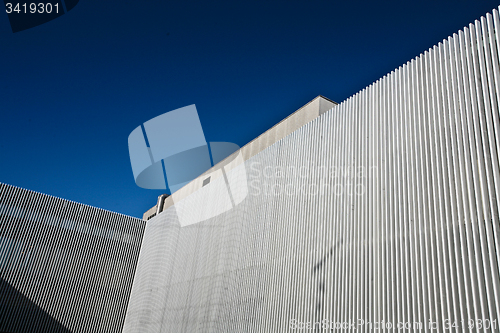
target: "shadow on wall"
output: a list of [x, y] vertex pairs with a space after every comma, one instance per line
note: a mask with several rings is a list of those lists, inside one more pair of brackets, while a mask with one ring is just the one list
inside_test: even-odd
[[60, 323], [4, 280], [0, 278], [0, 333], [70, 333], [72, 332], [66, 328]]

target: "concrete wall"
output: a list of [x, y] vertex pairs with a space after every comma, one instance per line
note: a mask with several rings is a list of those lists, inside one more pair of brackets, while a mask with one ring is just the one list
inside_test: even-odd
[[146, 221], [150, 219], [155, 216], [156, 216], [157, 206], [158, 205], [156, 205], [152, 207], [147, 211], [143, 214], [143, 220]]
[[[241, 148], [240, 151], [234, 153], [233, 155], [241, 153], [244, 161], [250, 158], [314, 119], [334, 107], [336, 103], [320, 95], [262, 134]], [[172, 195], [171, 199], [164, 204], [162, 211], [166, 209], [176, 201], [181, 201], [182, 199], [200, 189], [203, 185], [203, 180], [210, 174], [213, 180], [218, 175], [213, 173], [213, 171], [227, 165], [235, 156], [230, 156], [208, 170], [181, 189]], [[146, 220], [156, 212], [156, 205], [143, 214], [143, 219]]]
[[0, 183], [0, 332], [32, 333], [107, 332], [121, 332], [146, 222], [139, 219], [4, 184]]
[[[318, 322], [328, 327], [328, 331], [360, 331], [447, 332], [452, 324], [459, 331], [468, 330], [471, 323], [481, 332], [485, 323], [495, 323], [497, 332], [500, 309], [500, 162], [499, 158], [500, 136], [499, 98], [500, 94], [500, 19], [496, 11], [385, 76], [360, 92], [271, 145], [257, 140], [249, 145], [246, 162], [249, 195], [232, 209], [200, 223], [180, 227], [175, 204], [147, 223], [124, 328], [124, 333], [189, 332], [300, 332]], [[196, 214], [202, 206], [192, 205], [191, 210]], [[199, 195], [200, 191], [194, 191], [186, 198]], [[207, 187], [218, 186], [212, 182]]]

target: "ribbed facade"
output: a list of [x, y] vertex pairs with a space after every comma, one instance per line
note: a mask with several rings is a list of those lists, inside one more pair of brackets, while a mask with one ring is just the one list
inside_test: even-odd
[[[500, 248], [499, 202], [500, 198], [500, 121], [499, 117], [500, 73], [499, 65], [500, 27], [498, 10], [483, 18], [407, 63], [245, 162], [249, 189], [248, 197], [233, 209], [206, 221], [181, 228], [173, 205], [147, 223], [124, 328], [125, 333], [172, 332], [292, 332], [315, 322], [337, 326], [336, 330], [442, 332], [499, 332], [500, 294], [499, 262]], [[213, 192], [214, 205], [219, 193]], [[193, 215], [200, 208], [193, 205]]]
[[145, 226], [145, 222], [139, 219], [0, 183], [0, 332], [30, 333], [39, 332], [121, 332]]

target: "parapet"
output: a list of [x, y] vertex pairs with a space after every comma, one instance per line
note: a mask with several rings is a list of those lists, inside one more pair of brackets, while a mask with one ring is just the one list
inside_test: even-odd
[[[337, 103], [323, 96], [319, 95], [308, 103], [266, 131], [234, 153], [217, 164], [168, 197], [161, 203], [159, 203], [144, 213], [143, 219], [148, 220], [165, 210], [176, 202], [178, 202], [204, 186], [204, 182], [209, 175], [213, 178], [209, 181], [213, 181], [214, 171], [224, 166], [231, 169], [231, 164], [239, 165], [233, 162], [235, 159], [235, 155], [240, 154], [244, 162], [275, 143], [321, 115], [334, 107]], [[158, 204], [163, 205], [163, 207], [160, 206], [160, 212], [157, 208]]]

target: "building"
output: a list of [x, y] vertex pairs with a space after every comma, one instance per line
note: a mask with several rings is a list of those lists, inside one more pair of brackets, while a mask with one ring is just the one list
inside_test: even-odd
[[122, 332], [126, 333], [203, 332], [386, 331], [446, 332], [451, 331], [500, 331], [500, 153], [500, 16], [495, 10], [387, 75], [340, 104], [320, 96], [170, 196], [160, 196], [156, 206], [147, 211], [141, 220], [0, 183], [0, 332]]
[[[438, 331], [474, 329], [498, 331], [500, 307], [500, 223], [499, 219], [500, 193], [500, 120], [498, 99], [500, 95], [500, 23], [498, 11], [494, 11], [403, 65], [337, 106], [318, 97], [313, 112], [299, 111], [291, 117], [305, 118], [294, 128], [287, 120], [241, 149], [249, 193], [242, 202], [221, 214], [181, 227], [181, 215], [199, 216], [212, 207], [220, 205], [224, 178], [206, 180], [211, 169], [146, 213], [147, 223], [129, 303], [123, 332], [285, 332], [306, 329], [371, 332], [375, 330]], [[231, 167], [226, 170], [227, 178], [233, 177]], [[327, 110], [320, 109], [323, 102], [328, 105]], [[208, 205], [200, 198], [211, 198]]]
[[121, 332], [145, 226], [145, 222], [139, 219], [0, 183], [0, 332], [24, 333], [49, 332]]

